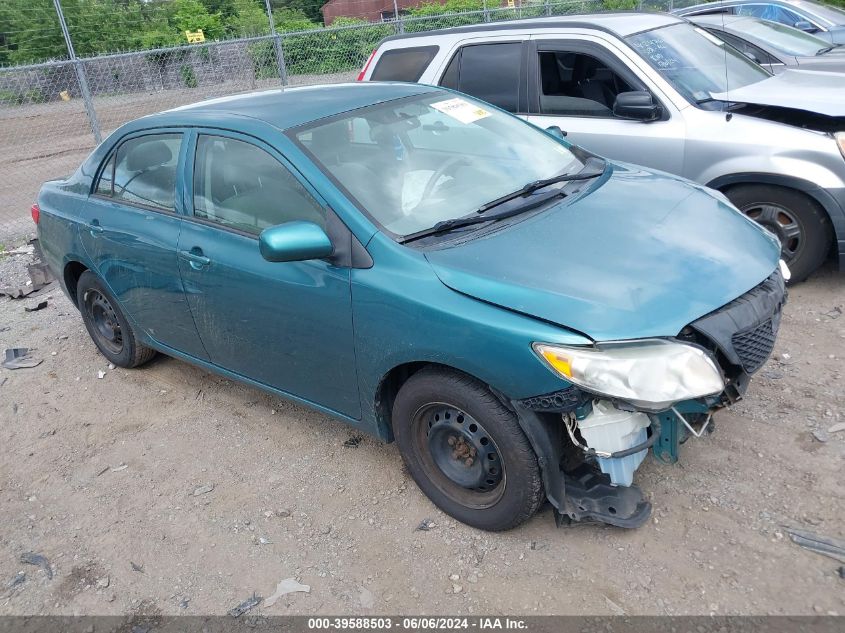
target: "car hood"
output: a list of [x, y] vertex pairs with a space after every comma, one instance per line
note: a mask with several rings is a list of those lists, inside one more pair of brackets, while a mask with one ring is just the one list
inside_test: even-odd
[[634, 168], [614, 165], [584, 195], [458, 245], [426, 251], [427, 258], [440, 280], [452, 289], [472, 297], [583, 333], [595, 340], [614, 340], [676, 335], [687, 324], [738, 297], [766, 279], [777, 265], [780, 250], [776, 240], [732, 207], [716, 199], [699, 186], [668, 176], [660, 176]]
[[712, 94], [713, 98], [718, 100], [798, 109], [831, 116], [845, 116], [845, 99], [841, 99], [845, 91], [845, 75], [840, 76], [824, 72], [797, 70], [791, 69], [772, 77], [741, 88], [732, 89], [727, 93]]
[[845, 49], [840, 49], [823, 55], [810, 57], [796, 57], [799, 70], [810, 70], [822, 72], [828, 72], [845, 73]]

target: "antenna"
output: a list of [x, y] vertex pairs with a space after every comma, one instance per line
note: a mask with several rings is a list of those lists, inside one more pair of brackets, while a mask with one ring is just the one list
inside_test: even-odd
[[[729, 94], [729, 87], [728, 58], [728, 51], [727, 53], [728, 43], [724, 40], [722, 46], [724, 52], [725, 64], [725, 90], [727, 105], [726, 121], [730, 121], [732, 117], [730, 110], [731, 104]], [[722, 32], [725, 32], [725, 11], [720, 12], [722, 27]]]

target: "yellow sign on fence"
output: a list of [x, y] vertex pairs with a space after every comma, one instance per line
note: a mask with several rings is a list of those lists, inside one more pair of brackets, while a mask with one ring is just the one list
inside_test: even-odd
[[202, 29], [200, 29], [194, 32], [188, 31], [186, 30], [185, 32], [188, 43], [204, 43], [205, 39]]

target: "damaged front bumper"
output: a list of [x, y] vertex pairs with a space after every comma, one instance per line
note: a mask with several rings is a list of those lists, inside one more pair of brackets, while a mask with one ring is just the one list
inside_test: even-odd
[[725, 378], [725, 388], [717, 395], [678, 402], [660, 411], [645, 410], [625, 402], [613, 401], [587, 392], [573, 385], [561, 391], [516, 401], [511, 403], [529, 440], [537, 453], [547, 497], [555, 509], [558, 522], [598, 521], [621, 527], [633, 528], [642, 525], [650, 516], [651, 504], [632, 481], [634, 472], [651, 449], [658, 460], [666, 464], [678, 461], [679, 446], [690, 436], [698, 437], [713, 429], [712, 413], [741, 399], [748, 388], [750, 378], [765, 362], [772, 352], [786, 298], [785, 282], [779, 269], [759, 285], [735, 300], [685, 327], [676, 339], [702, 347], [716, 360]]

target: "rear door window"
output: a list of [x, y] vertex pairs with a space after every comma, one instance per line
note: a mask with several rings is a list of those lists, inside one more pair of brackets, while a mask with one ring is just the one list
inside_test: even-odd
[[121, 143], [102, 168], [95, 190], [96, 194], [110, 197], [123, 202], [173, 212], [175, 211], [175, 193], [177, 168], [183, 134], [179, 133], [145, 135], [132, 138]]
[[520, 95], [522, 88], [523, 74], [522, 51], [524, 45], [520, 42], [479, 44], [463, 46], [450, 63], [441, 79], [441, 85], [461, 91], [486, 101], [510, 112], [520, 112]]
[[381, 55], [370, 79], [374, 81], [396, 81], [417, 82], [428, 65], [433, 59], [439, 50], [438, 46], [428, 46], [424, 47], [416, 47], [388, 50]]

